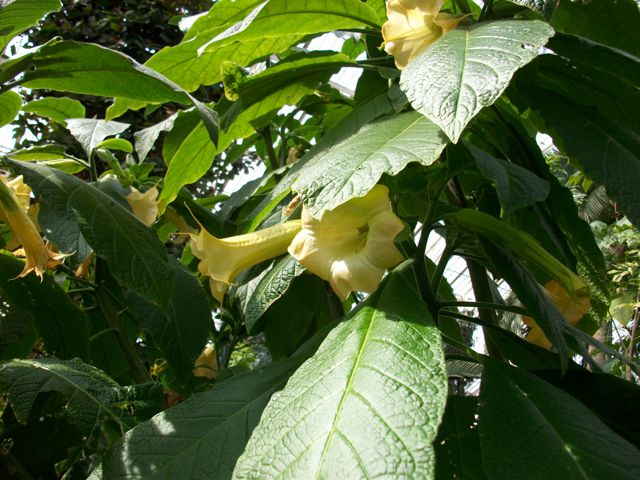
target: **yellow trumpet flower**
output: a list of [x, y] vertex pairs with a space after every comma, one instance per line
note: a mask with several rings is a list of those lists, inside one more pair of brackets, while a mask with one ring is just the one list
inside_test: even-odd
[[[37, 275], [42, 278], [48, 266], [55, 266], [64, 255], [54, 253], [48, 249], [39, 232], [37, 227], [26, 212], [28, 205], [25, 201], [25, 194], [28, 188], [22, 181], [21, 177], [16, 178], [11, 183], [0, 176], [0, 219], [8, 225], [18, 243], [22, 246], [26, 259], [26, 265], [18, 277], [23, 277], [33, 271]], [[26, 194], [28, 199], [30, 188]]]
[[211, 379], [215, 378], [219, 370], [216, 351], [214, 344], [209, 344], [201, 353], [194, 363], [194, 367], [192, 371], [193, 375], [196, 377]]
[[299, 220], [290, 221], [252, 233], [240, 235], [224, 239], [218, 239], [204, 229], [197, 235], [191, 234], [190, 246], [194, 255], [201, 260], [198, 266], [199, 271], [210, 278], [210, 287], [212, 295], [221, 302], [227, 289], [235, 280], [240, 273], [257, 264], [287, 252], [288, 246], [295, 235], [299, 232], [301, 225]]
[[[545, 284], [544, 291], [564, 317], [567, 322], [574, 325], [586, 314], [590, 307], [590, 301], [586, 296], [574, 295], [573, 297], [555, 280], [551, 280]], [[550, 349], [552, 345], [549, 341], [533, 318], [529, 317], [523, 317], [523, 322], [532, 329], [526, 334], [526, 340], [543, 348]]]
[[135, 216], [143, 223], [147, 226], [151, 226], [157, 219], [159, 210], [158, 203], [158, 196], [159, 192], [155, 186], [143, 193], [131, 186], [131, 192], [125, 198]]
[[389, 0], [387, 4], [387, 13], [388, 21], [383, 25], [382, 30], [385, 51], [394, 56], [396, 65], [399, 69], [403, 69], [411, 60], [445, 33], [455, 28], [464, 17], [458, 17], [445, 13], [439, 12], [444, 0]]
[[386, 269], [398, 263], [404, 258], [394, 245], [394, 237], [404, 229], [404, 224], [392, 211], [387, 188], [378, 184], [366, 196], [352, 199], [330, 211], [326, 211], [320, 220], [315, 219], [304, 207], [302, 213], [302, 230], [298, 233], [289, 247], [289, 253], [310, 271], [325, 280], [329, 281], [332, 288], [341, 300], [347, 299], [351, 291], [361, 291], [372, 293], [378, 286]]

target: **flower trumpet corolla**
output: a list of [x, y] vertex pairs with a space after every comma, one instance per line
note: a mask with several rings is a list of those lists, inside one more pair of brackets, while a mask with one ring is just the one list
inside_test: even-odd
[[131, 188], [131, 192], [125, 198], [135, 216], [143, 223], [147, 226], [151, 226], [155, 221], [157, 219], [159, 211], [157, 197], [158, 199], [158, 189], [154, 186], [143, 193], [132, 187]]
[[[555, 280], [551, 280], [545, 284], [544, 289], [545, 293], [550, 299], [568, 323], [575, 325], [586, 313], [590, 307], [590, 301], [586, 296], [571, 295]], [[523, 322], [531, 328], [525, 338], [531, 343], [547, 349], [551, 349], [551, 344], [533, 318], [529, 317], [523, 317]]]
[[26, 265], [18, 277], [23, 277], [33, 271], [37, 275], [42, 278], [47, 266], [55, 265], [64, 255], [56, 254], [48, 249], [40, 235], [37, 227], [26, 212], [24, 199], [20, 199], [20, 191], [25, 189], [18, 186], [22, 183], [21, 179], [11, 185], [15, 188], [20, 187], [17, 195], [6, 180], [2, 177], [0, 181], [0, 219], [8, 225], [18, 243], [22, 245], [26, 259]]
[[386, 186], [377, 185], [366, 196], [352, 199], [332, 210], [325, 212], [320, 220], [315, 219], [304, 207], [302, 213], [302, 229], [296, 236], [288, 249], [290, 254], [310, 271], [325, 280], [329, 281], [332, 288], [341, 300], [345, 300], [352, 291], [363, 291], [371, 294], [378, 286], [386, 269], [398, 263], [404, 258], [394, 245], [394, 239], [398, 233], [404, 229], [404, 224], [392, 211]]
[[300, 230], [301, 224], [299, 220], [293, 220], [255, 232], [223, 239], [219, 239], [210, 234], [204, 229], [197, 235], [192, 234], [190, 243], [191, 249], [195, 256], [201, 260], [198, 266], [199, 271], [210, 278], [210, 287], [212, 295], [221, 302], [228, 287], [237, 277], [241, 272], [257, 264], [286, 252], [291, 241]]
[[193, 375], [196, 377], [211, 379], [215, 378], [219, 369], [217, 359], [217, 355], [214, 344], [206, 346], [194, 363], [194, 367], [192, 371]]
[[383, 25], [382, 30], [385, 51], [394, 56], [396, 65], [399, 69], [403, 69], [407, 64], [423, 50], [434, 42], [445, 33], [455, 28], [463, 17], [458, 17], [445, 13], [438, 13], [444, 0], [389, 0], [387, 4], [387, 13], [388, 21]]

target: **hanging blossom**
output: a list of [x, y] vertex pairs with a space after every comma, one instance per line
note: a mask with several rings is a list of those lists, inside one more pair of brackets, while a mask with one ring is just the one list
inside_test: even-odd
[[381, 280], [385, 270], [399, 263], [404, 258], [394, 245], [394, 239], [404, 228], [404, 224], [392, 211], [387, 188], [378, 184], [364, 197], [354, 198], [330, 211], [326, 211], [320, 219], [315, 219], [304, 207], [302, 213], [302, 230], [298, 233], [289, 247], [288, 252], [311, 272], [330, 283], [331, 287], [341, 300], [345, 300], [352, 291], [361, 291], [369, 293], [375, 291]]
[[155, 186], [149, 189], [144, 193], [131, 186], [131, 192], [125, 198], [135, 216], [143, 223], [147, 226], [151, 226], [157, 219], [159, 210], [157, 197], [159, 193]]
[[387, 13], [388, 21], [383, 25], [382, 30], [385, 51], [394, 56], [396, 66], [402, 70], [408, 63], [427, 47], [437, 40], [442, 35], [455, 28], [464, 17], [456, 17], [447, 13], [439, 13], [444, 0], [389, 0], [387, 4]]
[[26, 260], [25, 267], [18, 277], [24, 277], [32, 271], [42, 279], [47, 267], [55, 267], [64, 256], [53, 252], [48, 248], [40, 235], [38, 228], [26, 212], [29, 206], [30, 191], [29, 187], [25, 185], [21, 176], [9, 181], [0, 176], [0, 220], [7, 224], [17, 242], [22, 246]]
[[[590, 307], [590, 302], [588, 297], [578, 294], [571, 295], [555, 280], [551, 280], [544, 285], [544, 291], [568, 323], [575, 325], [586, 314]], [[531, 328], [526, 337], [527, 341], [543, 348], [550, 349], [552, 345], [544, 334], [542, 330], [532, 317], [523, 317], [523, 322]]]
[[316, 219], [303, 207], [302, 219], [290, 221], [256, 232], [219, 240], [202, 228], [198, 235], [191, 234], [190, 249], [199, 260], [198, 271], [209, 278], [211, 293], [217, 300], [222, 301], [225, 292], [241, 272], [259, 263], [287, 252], [309, 271], [328, 281], [340, 299], [346, 299], [351, 291], [373, 292], [379, 284], [386, 269], [399, 263], [403, 258], [394, 244], [394, 238], [404, 228], [404, 224], [392, 211], [387, 188], [383, 186], [376, 186], [362, 198], [354, 198], [330, 211], [326, 211], [320, 220]]
[[300, 220], [293, 220], [274, 226], [259, 231], [223, 239], [217, 238], [202, 228], [198, 235], [191, 234], [190, 246], [193, 253], [200, 261], [198, 268], [200, 273], [209, 277], [210, 290], [215, 299], [221, 302], [226, 291], [240, 273], [257, 264], [287, 252], [288, 245], [301, 228]]

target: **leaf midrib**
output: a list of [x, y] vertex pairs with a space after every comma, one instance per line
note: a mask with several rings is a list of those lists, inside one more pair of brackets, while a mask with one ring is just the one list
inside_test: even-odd
[[319, 459], [316, 473], [315, 480], [319, 479], [323, 464], [334, 435], [337, 431], [337, 423], [340, 418], [344, 404], [352, 389], [353, 382], [359, 368], [365, 348], [369, 340], [375, 318], [375, 309], [372, 312], [368, 314], [369, 320], [366, 332], [361, 344], [347, 382], [345, 388], [338, 405], [331, 428], [327, 435], [323, 449]]

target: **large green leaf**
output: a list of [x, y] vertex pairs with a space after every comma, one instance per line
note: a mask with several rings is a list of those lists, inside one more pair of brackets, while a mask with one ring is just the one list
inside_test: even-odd
[[435, 478], [439, 480], [461, 479], [470, 480], [482, 480], [486, 479], [482, 464], [477, 416], [478, 410], [478, 397], [467, 397], [451, 395], [448, 399], [443, 419], [434, 443], [436, 456], [436, 473]]
[[0, 127], [11, 123], [21, 109], [22, 103], [22, 98], [16, 93], [12, 91], [8, 91], [0, 95]]
[[[35, 327], [35, 333], [43, 339], [45, 350], [50, 354], [65, 359], [76, 357], [87, 359], [89, 350], [89, 338], [87, 320], [82, 312], [69, 299], [53, 278], [47, 275], [41, 280], [34, 275], [17, 278], [24, 266], [23, 262], [7, 254], [0, 254], [0, 297], [2, 301], [0, 324], [3, 330], [6, 325], [18, 316], [24, 321], [23, 328]], [[3, 344], [0, 358], [6, 358]], [[29, 352], [33, 343], [29, 347]]]
[[62, 41], [42, 46], [33, 57], [35, 69], [25, 73], [22, 85], [29, 88], [38, 88], [109, 97], [118, 96], [147, 101], [160, 102], [174, 101], [185, 104], [192, 103], [187, 94], [174, 84], [152, 70], [141, 65], [131, 58], [121, 53], [93, 44], [70, 41]]
[[553, 0], [508, 0], [512, 3], [526, 7], [544, 16], [548, 21], [553, 13], [557, 5], [557, 1]]
[[513, 211], [545, 200], [549, 194], [550, 187], [548, 182], [540, 178], [530, 171], [516, 164], [496, 158], [469, 143], [466, 145], [476, 162], [477, 167], [480, 173], [495, 184], [496, 191], [502, 207], [505, 212]]
[[396, 175], [410, 162], [418, 162], [424, 165], [429, 165], [436, 161], [447, 143], [446, 137], [436, 125], [415, 112], [408, 112], [385, 118], [366, 125], [351, 136], [314, 155], [297, 173], [297, 177], [292, 188], [303, 196], [306, 206], [313, 215], [319, 217], [324, 210], [331, 210], [351, 198], [363, 196], [375, 185], [383, 174]]
[[0, 387], [7, 395], [17, 419], [22, 423], [26, 422], [37, 396], [42, 393], [51, 392], [60, 392], [65, 398], [64, 412], [70, 422], [87, 434], [95, 427], [100, 417], [105, 416], [121, 425], [117, 403], [121, 396], [121, 387], [101, 371], [84, 363], [77, 359], [63, 361], [53, 358], [33, 360], [14, 360], [0, 366]]
[[553, 137], [555, 144], [567, 154], [572, 162], [594, 181], [606, 187], [608, 195], [619, 204], [621, 211], [636, 225], [640, 225], [640, 198], [637, 194], [637, 186], [640, 179], [640, 134], [614, 118], [605, 117], [592, 107], [572, 102], [547, 90], [531, 85], [525, 92], [531, 108], [539, 114], [539, 128]]
[[175, 259], [171, 257], [170, 266], [176, 276], [171, 297], [170, 309], [167, 314], [159, 308], [135, 295], [127, 297], [134, 312], [139, 318], [141, 328], [151, 333], [154, 342], [165, 356], [178, 378], [182, 381], [186, 381], [191, 375], [194, 363], [204, 348], [209, 336], [212, 324], [211, 313], [206, 293], [196, 278]]
[[574, 34], [589, 38], [597, 42], [625, 50], [640, 57], [640, 13], [637, 2], [633, 0], [598, 0], [582, 1], [560, 0], [553, 16], [551, 24], [559, 32]]
[[230, 479], [235, 465], [273, 392], [283, 387], [291, 374], [315, 349], [323, 337], [321, 334], [311, 340], [292, 358], [274, 363], [264, 368], [217, 383], [209, 391], [194, 394], [186, 401], [157, 415], [128, 432], [104, 457], [100, 468], [93, 472], [89, 479], [164, 479], [169, 480], [212, 479], [221, 480]]
[[457, 142], [467, 124], [481, 109], [494, 103], [507, 87], [514, 73], [537, 56], [544, 45], [553, 34], [553, 30], [547, 23], [540, 21], [507, 21], [481, 23], [465, 29], [456, 29], [446, 34], [410, 62], [402, 72], [400, 86], [407, 95], [413, 107], [442, 128], [452, 142]]
[[485, 363], [480, 398], [480, 437], [483, 463], [488, 478], [503, 479], [506, 471], [513, 478], [533, 479], [548, 478], [593, 479], [632, 479], [640, 476], [640, 453], [638, 449], [608, 428], [596, 415], [573, 397], [530, 373], [495, 361]]
[[241, 112], [226, 131], [221, 131], [217, 145], [212, 142], [204, 124], [200, 123], [187, 135], [183, 139], [171, 160], [160, 199], [164, 207], [174, 200], [182, 186], [193, 183], [202, 177], [210, 168], [216, 156], [227, 148], [234, 140], [248, 137], [254, 133], [256, 129], [267, 124], [271, 117], [281, 106], [295, 104], [306, 95], [313, 93], [317, 85], [317, 79], [312, 81], [302, 80], [271, 93]]
[[[48, 167], [20, 162], [11, 162], [14, 169], [25, 176], [25, 180], [42, 199], [43, 205], [52, 204], [49, 222], [55, 224], [57, 215], [66, 229], [71, 228], [73, 232], [54, 230], [49, 232], [43, 224], [45, 232], [53, 237], [57, 234], [83, 237], [96, 253], [108, 262], [110, 270], [119, 281], [137, 293], [166, 310], [170, 302], [174, 273], [169, 266], [166, 251], [154, 231], [146, 227], [121, 205], [93, 186], [80, 179]], [[54, 243], [58, 243], [56, 238], [52, 238]]]
[[548, 47], [559, 55], [541, 55], [531, 67], [528, 72], [518, 76], [518, 81], [538, 84], [568, 98], [577, 103], [595, 107], [601, 113], [628, 125], [636, 130], [640, 130], [640, 86], [636, 80], [640, 75], [640, 58], [630, 55], [623, 51], [600, 44], [587, 39], [570, 35], [558, 34], [549, 42]]
[[55, 121], [66, 126], [65, 119], [76, 119], [85, 117], [85, 107], [77, 100], [64, 97], [47, 97], [29, 102], [22, 107], [23, 111], [37, 114], [38, 115]]
[[131, 125], [114, 121], [108, 122], [103, 120], [95, 119], [73, 118], [75, 119], [68, 119], [66, 123], [69, 130], [73, 136], [82, 146], [89, 158], [94, 149], [98, 146], [108, 137], [116, 135], [125, 131]]
[[11, 39], [16, 35], [24, 31], [35, 24], [48, 13], [59, 10], [61, 6], [60, 0], [4, 0], [0, 6], [0, 52], [4, 49]]
[[286, 292], [293, 279], [304, 272], [304, 268], [292, 257], [288, 255], [277, 261], [260, 275], [248, 283], [245, 301], [243, 306], [247, 331], [251, 334], [257, 322], [270, 306]]
[[443, 413], [447, 389], [447, 380], [440, 336], [411, 284], [400, 275], [395, 275], [373, 295], [328, 335], [316, 354], [294, 374], [283, 391], [273, 396], [234, 471], [234, 478], [381, 478], [387, 476], [406, 478], [431, 478], [434, 470], [434, 452], [431, 446]]

